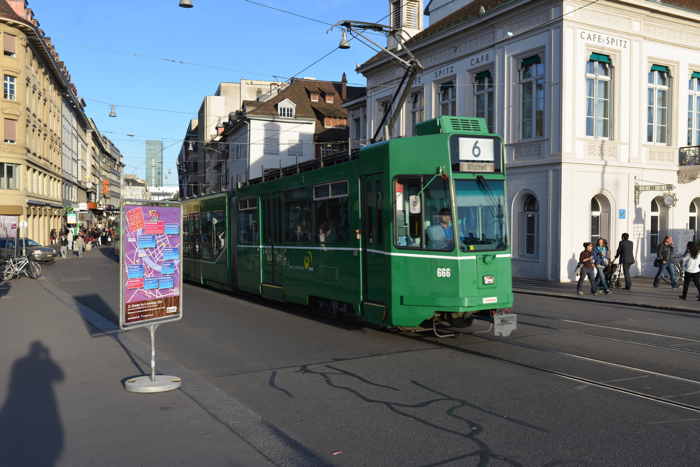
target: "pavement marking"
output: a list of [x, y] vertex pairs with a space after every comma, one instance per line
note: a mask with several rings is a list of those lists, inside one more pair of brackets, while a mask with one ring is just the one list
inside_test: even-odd
[[622, 328], [611, 326], [602, 325], [572, 320], [563, 319], [560, 321], [576, 324], [593, 327], [602, 328], [638, 334], [648, 335], [658, 337], [662, 337], [671, 339], [680, 340], [691, 342], [700, 343], [700, 340], [691, 338], [680, 337], [645, 331]]
[[638, 376], [622, 378], [620, 378], [602, 381], [605, 383], [622, 382], [623, 382], [635, 380], [640, 379], [647, 378], [651, 375], [638, 375]]

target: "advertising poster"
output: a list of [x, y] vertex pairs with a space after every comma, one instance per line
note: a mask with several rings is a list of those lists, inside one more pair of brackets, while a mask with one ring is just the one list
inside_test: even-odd
[[120, 328], [127, 329], [177, 320], [182, 318], [182, 247], [182, 214], [180, 204], [175, 202], [154, 202], [141, 204], [137, 202], [126, 202], [121, 208], [121, 251], [120, 257], [121, 279], [121, 297]]
[[19, 222], [18, 216], [0, 215], [0, 257], [11, 256], [16, 256], [17, 252], [16, 250]]

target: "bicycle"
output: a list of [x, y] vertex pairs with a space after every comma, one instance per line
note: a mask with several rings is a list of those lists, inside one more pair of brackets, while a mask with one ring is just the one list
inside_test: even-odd
[[[677, 286], [682, 286], [684, 279], [684, 269], [682, 265], [683, 256], [675, 256], [671, 258], [670, 264], [675, 274]], [[671, 280], [667, 272], [665, 270], [659, 278], [666, 284], [671, 284]]]
[[21, 256], [19, 257], [11, 257], [6, 260], [2, 270], [2, 280], [7, 281], [22, 275], [34, 279], [38, 279], [41, 275], [41, 266], [36, 262], [27, 256]]

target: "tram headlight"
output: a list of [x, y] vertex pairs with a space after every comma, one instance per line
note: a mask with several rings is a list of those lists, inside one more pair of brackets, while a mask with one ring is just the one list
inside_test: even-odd
[[487, 275], [483, 276], [483, 283], [486, 285], [491, 285], [495, 284], [495, 277], [492, 275]]

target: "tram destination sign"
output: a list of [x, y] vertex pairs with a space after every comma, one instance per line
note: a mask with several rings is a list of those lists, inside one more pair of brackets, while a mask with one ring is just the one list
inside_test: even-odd
[[120, 329], [128, 329], [179, 320], [182, 316], [182, 210], [179, 202], [124, 201], [121, 208], [120, 277]]
[[496, 172], [496, 156], [497, 158], [496, 141], [492, 138], [486, 138], [463, 136], [459, 135], [451, 144], [453, 163], [458, 163], [460, 172]]

